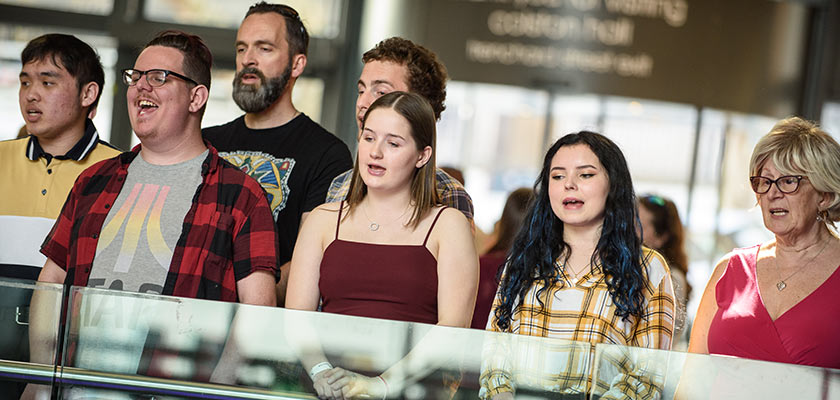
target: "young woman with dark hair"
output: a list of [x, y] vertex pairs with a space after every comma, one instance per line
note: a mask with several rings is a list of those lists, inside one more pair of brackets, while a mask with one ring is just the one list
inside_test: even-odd
[[[674, 305], [673, 290], [666, 261], [658, 254], [644, 247], [636, 233], [637, 218], [635, 193], [625, 159], [619, 148], [607, 138], [597, 133], [583, 131], [561, 137], [548, 151], [539, 178], [535, 185], [536, 196], [510, 252], [491, 315], [490, 330], [592, 343], [607, 343], [670, 350], [674, 322]], [[484, 398], [511, 398], [515, 384], [505, 366], [489, 362], [483, 368], [481, 380]], [[590, 388], [573, 388], [566, 392], [563, 382], [546, 380], [543, 385], [546, 390], [577, 394]], [[651, 395], [658, 390], [654, 385], [635, 385], [636, 394]], [[579, 371], [583, 383], [589, 379], [586, 371]], [[553, 370], [548, 376], [560, 378], [559, 372]]]

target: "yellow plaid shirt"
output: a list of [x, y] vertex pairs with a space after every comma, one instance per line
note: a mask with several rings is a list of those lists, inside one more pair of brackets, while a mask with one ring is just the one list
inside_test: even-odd
[[[625, 320], [615, 314], [616, 309], [613, 303], [601, 268], [597, 267], [573, 283], [562, 274], [560, 278], [564, 284], [548, 288], [543, 294], [544, 307], [536, 300], [540, 285], [532, 286], [517, 306], [507, 332], [524, 335], [560, 339], [591, 344], [589, 348], [561, 343], [539, 345], [550, 351], [542, 356], [526, 349], [533, 356], [523, 357], [523, 350], [516, 346], [511, 346], [489, 339], [485, 348], [481, 374], [482, 398], [489, 398], [500, 392], [513, 391], [525, 380], [529, 387], [541, 386], [542, 390], [567, 393], [586, 393], [591, 385], [590, 371], [594, 355], [594, 344], [604, 343], [670, 350], [674, 324], [674, 293], [667, 264], [662, 256], [652, 250], [644, 248], [649, 288], [645, 290], [644, 314], [641, 318], [631, 317]], [[657, 379], [632, 374], [632, 360], [616, 360], [617, 367], [628, 372], [624, 378], [613, 383], [613, 388], [598, 385], [603, 398], [629, 397], [634, 398], [654, 398], [658, 392]], [[500, 332], [492, 311], [486, 329]], [[623, 395], [613, 396], [614, 388], [633, 385], [634, 396], [626, 396], [627, 388], [616, 389]], [[498, 306], [500, 300], [498, 293], [492, 309]]]

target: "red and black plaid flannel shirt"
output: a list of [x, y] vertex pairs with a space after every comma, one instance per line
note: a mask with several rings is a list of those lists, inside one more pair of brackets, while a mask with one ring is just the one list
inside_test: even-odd
[[[215, 148], [205, 142], [210, 151], [202, 166], [202, 180], [182, 226], [182, 232], [174, 251], [162, 294], [167, 295], [234, 302], [238, 300], [236, 282], [256, 271], [264, 270], [276, 275], [278, 266], [278, 245], [273, 216], [261, 185], [234, 166], [220, 158]], [[100, 232], [110, 209], [123, 187], [130, 163], [140, 152], [139, 144], [131, 151], [98, 163], [85, 170], [77, 179], [56, 222], [41, 248], [41, 252], [67, 271], [66, 285], [87, 286]]]

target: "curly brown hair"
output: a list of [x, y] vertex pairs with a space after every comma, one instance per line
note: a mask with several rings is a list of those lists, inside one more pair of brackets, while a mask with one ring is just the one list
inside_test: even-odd
[[365, 64], [372, 61], [387, 61], [406, 66], [408, 73], [408, 86], [410, 91], [420, 95], [426, 99], [432, 107], [436, 120], [440, 120], [441, 113], [445, 110], [446, 84], [448, 75], [445, 67], [432, 51], [407, 39], [396, 37], [391, 37], [380, 42], [372, 49], [364, 53], [362, 60]]

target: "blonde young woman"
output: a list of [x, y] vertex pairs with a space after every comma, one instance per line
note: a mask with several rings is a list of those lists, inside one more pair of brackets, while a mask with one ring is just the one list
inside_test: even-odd
[[[364, 119], [359, 139], [358, 153], [347, 202], [323, 204], [310, 214], [301, 230], [292, 259], [286, 306], [293, 309], [316, 310], [321, 300], [323, 312], [461, 327], [469, 327], [475, 300], [478, 275], [477, 260], [469, 222], [460, 211], [439, 205], [435, 188], [435, 122], [433, 110], [421, 96], [403, 92], [393, 92], [383, 96], [371, 105]], [[363, 392], [380, 397], [397, 391], [401, 383], [387, 371], [374, 378], [364, 377], [339, 368], [322, 370], [311, 370], [318, 395], [324, 398], [341, 398]]]

